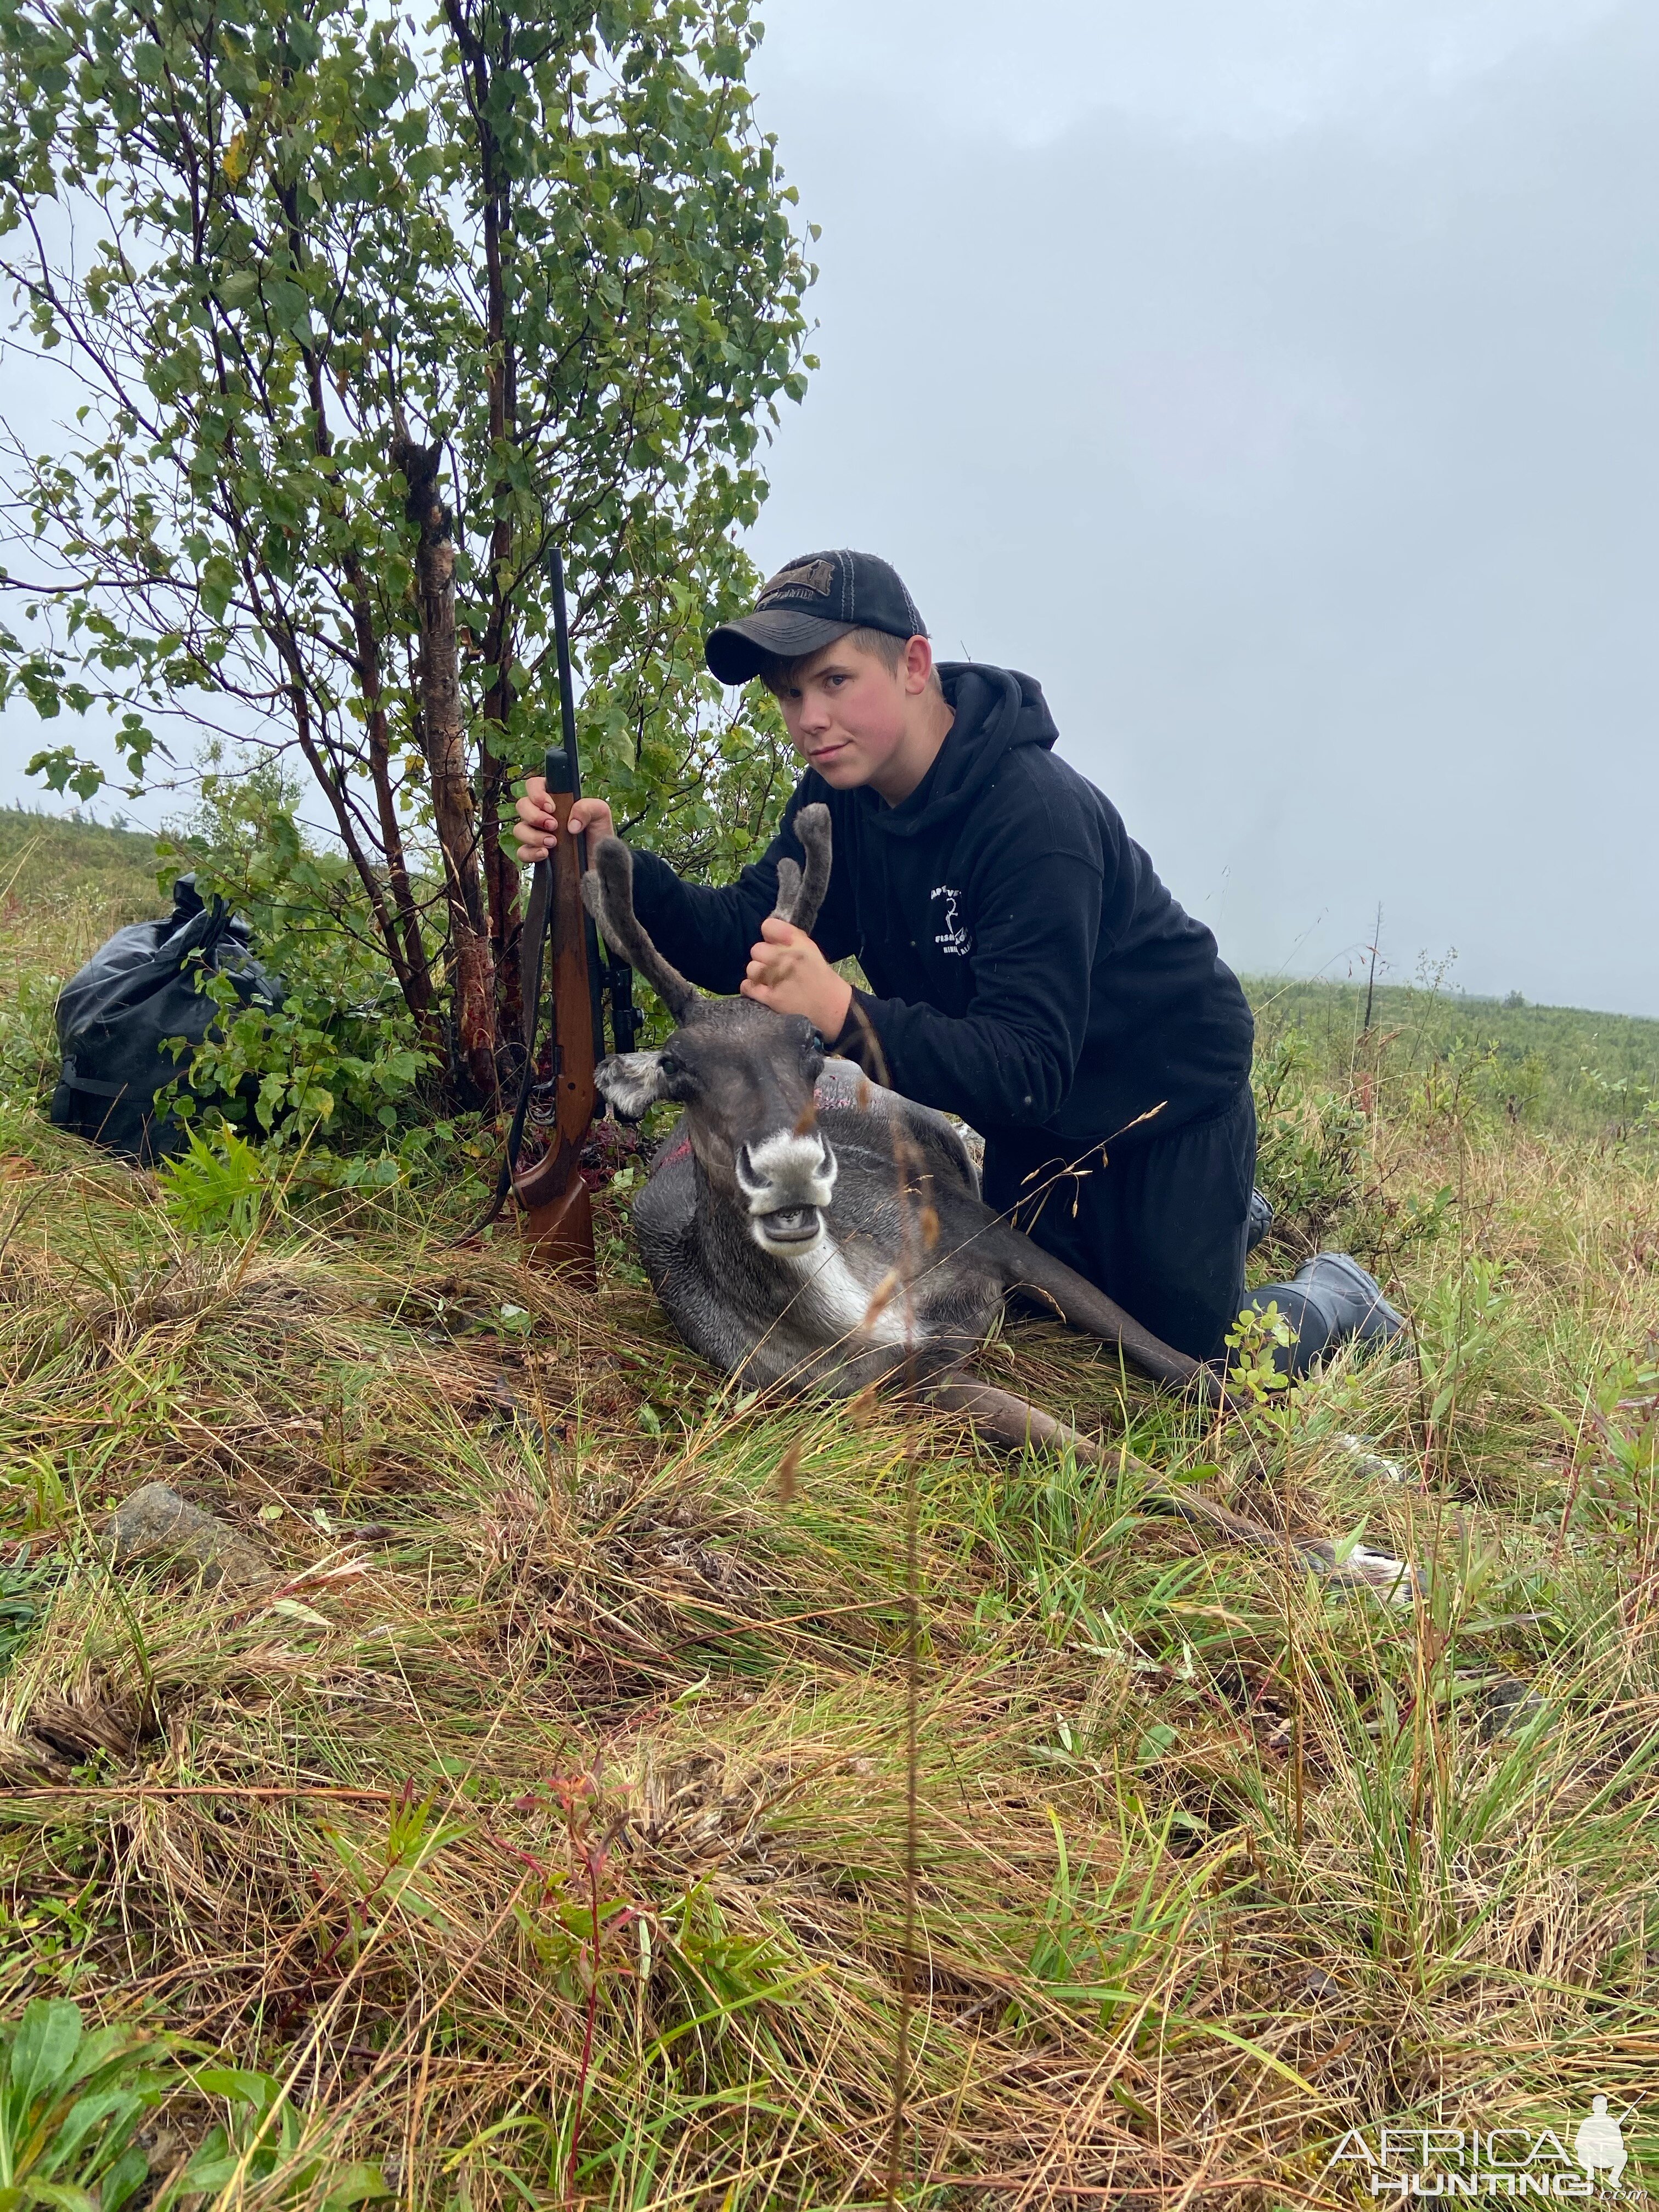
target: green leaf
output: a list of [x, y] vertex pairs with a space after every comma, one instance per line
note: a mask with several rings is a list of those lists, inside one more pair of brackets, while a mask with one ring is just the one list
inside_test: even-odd
[[215, 552], [202, 566], [198, 578], [203, 606], [210, 617], [216, 621], [222, 620], [228, 611], [231, 599], [237, 587], [238, 579], [234, 567], [224, 555]]
[[100, 2179], [99, 2195], [99, 2212], [118, 2212], [149, 2177], [149, 2161], [143, 2148], [135, 2144], [128, 2148]]
[[198, 2071], [193, 2077], [198, 2087], [206, 2095], [216, 2095], [250, 2105], [259, 2116], [263, 2117], [281, 2086], [268, 2074], [254, 2070], [209, 2066]]
[[368, 2202], [388, 2198], [394, 2193], [377, 2165], [355, 2164], [343, 2169], [337, 2179], [333, 2182], [324, 2201], [324, 2212], [345, 2212], [345, 2208]]
[[67, 2075], [82, 2036], [80, 2008], [69, 2000], [35, 1998], [26, 2006], [11, 2043], [8, 2063], [9, 2080], [17, 2103], [24, 2107], [42, 2099]]
[[215, 2190], [222, 2188], [235, 2177], [241, 2164], [240, 2157], [223, 2147], [223, 2130], [217, 2130], [191, 2157], [181, 2179], [188, 2189]]
[[117, 2088], [80, 2098], [70, 2108], [58, 2126], [52, 2148], [54, 2166], [65, 2166], [94, 2130], [106, 2130], [116, 2142], [127, 2131], [144, 2106], [142, 2096], [126, 2088]]

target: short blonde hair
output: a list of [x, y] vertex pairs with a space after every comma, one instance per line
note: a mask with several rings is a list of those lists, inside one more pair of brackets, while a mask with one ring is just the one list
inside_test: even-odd
[[[879, 659], [890, 673], [896, 673], [905, 657], [910, 638], [872, 628], [854, 628], [831, 643], [842, 645]], [[820, 646], [811, 653], [787, 659], [769, 659], [757, 672], [763, 682], [776, 696], [794, 679], [798, 673], [827, 648]], [[936, 667], [930, 675], [931, 688], [940, 688]]]

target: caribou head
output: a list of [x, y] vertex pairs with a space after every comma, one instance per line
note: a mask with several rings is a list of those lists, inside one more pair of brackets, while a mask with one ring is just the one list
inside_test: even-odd
[[[600, 839], [582, 884], [585, 901], [607, 941], [658, 992], [678, 1026], [663, 1048], [611, 1056], [595, 1072], [599, 1089], [621, 1115], [637, 1119], [655, 1101], [672, 1098], [684, 1106], [686, 1130], [698, 1161], [715, 1193], [747, 1212], [751, 1236], [761, 1249], [789, 1261], [808, 1257], [821, 1243], [836, 1176], [835, 1152], [817, 1126], [813, 1090], [824, 1060], [824, 1041], [804, 1018], [783, 1015], [747, 999], [706, 1000], [660, 954], [634, 911], [631, 854], [621, 840]], [[788, 859], [780, 863], [777, 916], [810, 930], [828, 887], [831, 831], [826, 806], [801, 808], [793, 823], [808, 860], [805, 874]]]

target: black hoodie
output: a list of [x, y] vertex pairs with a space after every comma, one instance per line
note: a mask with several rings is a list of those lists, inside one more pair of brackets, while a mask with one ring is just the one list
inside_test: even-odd
[[[827, 803], [834, 828], [832, 879], [812, 936], [831, 962], [856, 953], [873, 990], [857, 994], [879, 1042], [889, 1084], [919, 1102], [958, 1113], [983, 1133], [1043, 1128], [1067, 1145], [1107, 1139], [1139, 1123], [1133, 1142], [1221, 1110], [1249, 1077], [1252, 1015], [1209, 930], [1182, 911], [1104, 795], [1051, 751], [1058, 732], [1038, 684], [1029, 677], [980, 664], [943, 664], [939, 673], [956, 720], [927, 775], [907, 800], [890, 807], [869, 787], [838, 793], [809, 770], [792, 794], [778, 837], [732, 887], [688, 886], [658, 857], [636, 854], [635, 910], [661, 950], [693, 981], [715, 992], [735, 993], [776, 894], [777, 860], [804, 857], [791, 824], [803, 804]], [[854, 1023], [839, 1048], [859, 1057]]]

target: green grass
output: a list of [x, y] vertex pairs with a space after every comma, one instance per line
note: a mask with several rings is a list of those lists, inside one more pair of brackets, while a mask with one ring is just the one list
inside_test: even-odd
[[58, 1059], [53, 1011], [58, 990], [113, 931], [125, 924], [167, 911], [168, 902], [157, 888], [158, 861], [153, 840], [143, 835], [15, 806], [0, 809], [0, 1091], [11, 1098], [45, 1097], [56, 1079]]
[[[737, 1400], [685, 1354], [622, 1267], [592, 1300], [523, 1267], [511, 1236], [449, 1249], [475, 1194], [420, 1188], [267, 1216], [246, 1241], [182, 1236], [153, 1186], [45, 1127], [21, 1073], [0, 1109], [0, 2015], [42, 1994], [179, 2049], [141, 2135], [157, 2184], [222, 2126], [240, 2142], [276, 2094], [287, 2133], [235, 2203], [316, 2206], [356, 2160], [420, 2209], [589, 2203], [738, 2209], [882, 2202], [904, 1983], [913, 1984], [896, 2194], [907, 2204], [1332, 2205], [1366, 2200], [1325, 2160], [1349, 2127], [1574, 2127], [1596, 2091], [1638, 2103], [1654, 2076], [1659, 1970], [1659, 1194], [1646, 1137], [1506, 1109], [1455, 1055], [1310, 1018], [1295, 1032], [1264, 1024], [1263, 1158], [1280, 1214], [1271, 1266], [1323, 1237], [1374, 1255], [1417, 1323], [1415, 1348], [1361, 1368], [1337, 1362], [1277, 1420], [1215, 1422], [1141, 1389], [1076, 1337], [1020, 1322], [986, 1347], [984, 1367], [1123, 1448], [1105, 1474], [1060, 1458], [999, 1459], [946, 1425]], [[1214, 1549], [1146, 1506], [1151, 1487], [1184, 1480], [1257, 1516], [1406, 1553], [1425, 1577], [1414, 1607], [1334, 1594], [1267, 1555]], [[99, 1534], [110, 1505], [158, 1475], [265, 1547], [280, 1580], [237, 1596], [107, 1564]], [[906, 1519], [914, 1497], [920, 1575], [916, 1763], [907, 1760]], [[37, 974], [45, 925], [22, 903], [11, 920], [13, 972]], [[202, 2084], [204, 2056], [262, 2080], [239, 2106]], [[1650, 2112], [1626, 2128], [1651, 2187], [1659, 2166]], [[1517, 1683], [1536, 1703], [1510, 1734], [1492, 1723]]]
[[12, 805], [0, 809], [0, 900], [10, 895], [19, 909], [52, 912], [58, 904], [74, 902], [97, 915], [118, 908], [123, 921], [160, 911], [156, 887], [157, 860], [154, 838], [143, 832], [109, 827], [72, 816], [56, 816]]
[[[1659, 1020], [1479, 997], [1431, 988], [1381, 985], [1375, 992], [1371, 1030], [1383, 1039], [1389, 1066], [1420, 1074], [1436, 1067], [1484, 1106], [1524, 1127], [1615, 1139], [1654, 1125], [1659, 1088]], [[1308, 1040], [1332, 1066], [1352, 1066], [1364, 1029], [1367, 993], [1363, 984], [1251, 979], [1246, 983], [1262, 1036], [1269, 1042], [1291, 1030]]]

